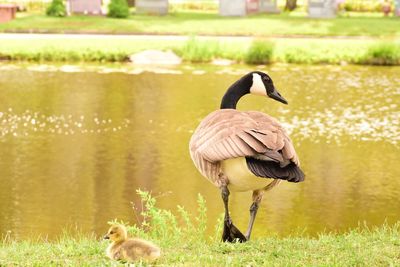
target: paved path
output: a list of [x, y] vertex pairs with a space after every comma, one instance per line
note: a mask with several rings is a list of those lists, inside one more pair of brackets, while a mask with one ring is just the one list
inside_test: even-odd
[[[101, 34], [50, 34], [46, 33], [42, 34], [33, 33], [35, 34], [25, 33], [0, 33], [0, 40], [11, 39], [15, 40], [16, 39], [24, 40], [35, 39], [66, 39], [64, 38], [73, 39], [111, 39], [116, 40], [120, 39], [129, 40], [152, 40], [156, 41], [169, 40], [180, 40], [184, 41], [190, 38], [190, 36], [182, 35], [123, 35]], [[253, 37], [243, 36], [196, 36], [196, 38], [203, 39], [216, 39], [227, 40], [231, 39], [238, 40], [243, 40], [245, 41], [254, 39]]]

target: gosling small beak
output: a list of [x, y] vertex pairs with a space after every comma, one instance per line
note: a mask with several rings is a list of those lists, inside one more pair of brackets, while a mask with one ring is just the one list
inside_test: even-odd
[[288, 104], [287, 100], [274, 88], [274, 91], [272, 93], [268, 94], [269, 97], [280, 102], [284, 104]]
[[109, 239], [111, 238], [107, 235], [106, 235], [102, 238], [105, 239]]

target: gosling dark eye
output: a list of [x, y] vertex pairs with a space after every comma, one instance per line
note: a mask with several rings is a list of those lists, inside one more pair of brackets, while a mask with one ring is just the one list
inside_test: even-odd
[[114, 232], [112, 231], [110, 231], [109, 234], [114, 234]]

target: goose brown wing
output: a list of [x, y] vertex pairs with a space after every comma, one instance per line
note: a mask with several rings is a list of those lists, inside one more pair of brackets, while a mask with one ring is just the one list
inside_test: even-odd
[[[299, 160], [289, 137], [280, 124], [273, 118], [263, 113], [254, 111], [243, 112], [231, 109], [225, 109], [216, 111], [212, 113], [203, 120], [192, 137], [190, 144], [191, 154], [204, 159], [211, 163], [233, 158], [242, 157], [246, 157], [249, 170], [258, 176], [288, 180], [299, 181], [304, 179], [304, 175], [299, 168]], [[287, 173], [286, 168], [298, 168], [301, 173], [297, 174], [298, 178], [292, 177], [294, 172]]]

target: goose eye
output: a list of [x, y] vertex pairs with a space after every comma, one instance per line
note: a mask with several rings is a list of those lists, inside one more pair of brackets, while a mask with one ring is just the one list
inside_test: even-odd
[[270, 78], [266, 76], [264, 76], [263, 79], [264, 81], [269, 82], [270, 80]]
[[109, 234], [114, 234], [114, 232], [112, 231], [110, 231]]

